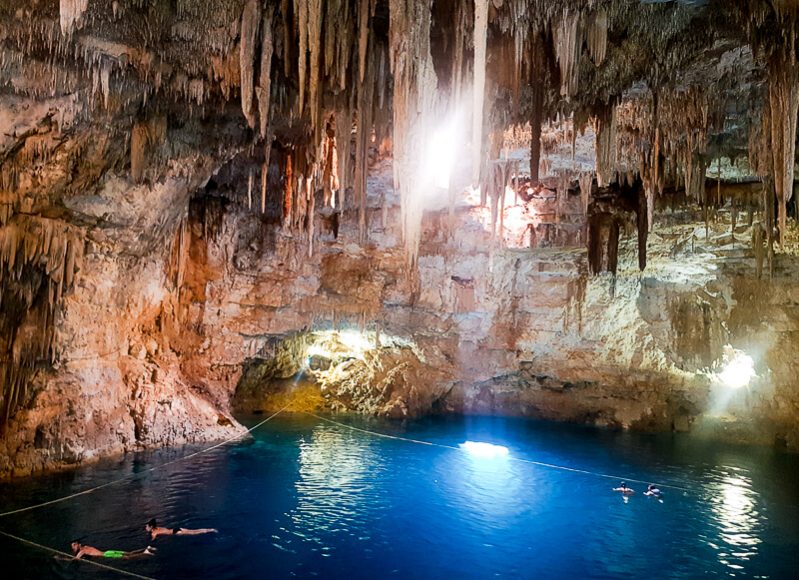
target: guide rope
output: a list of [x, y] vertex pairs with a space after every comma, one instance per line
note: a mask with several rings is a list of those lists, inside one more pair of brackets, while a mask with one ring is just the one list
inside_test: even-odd
[[127, 475], [117, 479], [88, 489], [55, 499], [43, 502], [37, 504], [0, 513], [0, 518], [6, 517], [11, 515], [30, 511], [51, 505], [57, 504], [81, 496], [90, 494], [104, 488], [112, 486], [128, 480], [134, 479], [142, 475], [150, 473], [167, 466], [187, 460], [202, 454], [206, 453], [240, 439], [263, 425], [284, 411], [290, 405], [288, 404], [254, 426], [241, 433], [237, 434], [226, 440], [206, 448], [139, 472]]
[[[311, 412], [305, 413], [325, 422], [346, 428], [355, 431], [379, 437], [452, 450], [462, 452], [467, 452], [460, 447], [451, 445], [387, 434], [360, 428], [317, 415]], [[507, 457], [510, 460], [563, 471], [600, 477], [617, 481], [640, 483], [646, 485], [654, 482], [593, 471], [542, 462], [512, 455]], [[657, 487], [677, 490], [690, 493], [690, 488], [672, 484], [662, 484], [654, 483]]]
[[[40, 549], [46, 551], [74, 560], [74, 555], [28, 540], [0, 530], [0, 535], [2, 535], [20, 542]], [[111, 566], [95, 561], [87, 559], [80, 559], [77, 561], [85, 563], [129, 577], [137, 578], [143, 580], [155, 580], [154, 578], [138, 574], [122, 569]]]

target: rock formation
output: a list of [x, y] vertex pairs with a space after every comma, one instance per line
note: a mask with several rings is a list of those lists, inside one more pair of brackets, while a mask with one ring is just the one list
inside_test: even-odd
[[[797, 11], [791, 2], [641, 2], [630, 0], [243, 0], [162, 2], [69, 0], [23, 3], [0, 0], [0, 475], [23, 474], [142, 447], [219, 439], [242, 431], [232, 412], [291, 400], [291, 386], [278, 381], [305, 369], [312, 405], [400, 417], [430, 412], [508, 413], [641, 429], [705, 429], [717, 435], [799, 448], [799, 400], [790, 353], [797, 335], [795, 274], [799, 266], [793, 191], [799, 71], [796, 60]], [[750, 388], [727, 393], [717, 376], [737, 352], [753, 356], [757, 377]], [[354, 357], [336, 329], [357, 333], [366, 343]]]

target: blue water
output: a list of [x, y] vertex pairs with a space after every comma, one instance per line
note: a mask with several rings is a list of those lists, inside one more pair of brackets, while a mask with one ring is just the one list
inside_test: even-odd
[[[684, 436], [647, 436], [500, 418], [435, 418], [404, 424], [347, 417], [340, 421], [377, 431], [455, 446], [469, 439], [508, 446], [509, 456], [484, 459], [459, 451], [370, 436], [303, 415], [279, 416], [256, 431], [252, 441], [237, 443], [69, 501], [27, 513], [0, 518], [0, 529], [67, 552], [73, 537], [103, 549], [140, 549], [149, 543], [142, 524], [152, 516], [169, 526], [219, 528], [219, 534], [156, 539], [157, 555], [148, 559], [103, 562], [154, 578], [490, 578], [691, 578], [702, 577], [793, 578], [799, 564], [799, 457], [756, 448], [713, 445]], [[142, 454], [62, 474], [0, 485], [0, 512], [61, 496], [147, 469], [193, 450], [185, 449]], [[4, 578], [123, 578], [80, 562], [66, 561], [0, 536]], [[617, 480], [543, 467], [518, 460], [529, 459], [622, 477], [639, 492], [627, 501], [611, 490]], [[645, 486], [631, 479], [678, 485], [687, 490], [667, 489], [662, 502], [642, 496]]]

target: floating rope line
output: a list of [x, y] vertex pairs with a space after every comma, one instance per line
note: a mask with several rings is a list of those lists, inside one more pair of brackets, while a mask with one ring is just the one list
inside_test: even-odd
[[81, 496], [90, 494], [104, 488], [116, 485], [122, 482], [137, 478], [142, 475], [150, 473], [167, 466], [187, 460], [197, 456], [211, 451], [235, 441], [254, 431], [278, 415], [288, 408], [289, 403], [282, 408], [251, 428], [226, 440], [209, 447], [187, 455], [158, 465], [140, 472], [134, 473], [106, 483], [78, 492], [63, 497], [22, 508], [0, 513], [0, 518], [15, 514], [26, 512], [63, 502]]
[[[447, 449], [461, 452], [465, 452], [461, 447], [439, 443], [391, 435], [374, 431], [367, 430], [343, 423], [308, 412], [305, 413], [322, 421], [373, 436]], [[646, 485], [654, 482], [648, 481], [587, 470], [552, 464], [509, 455], [507, 459], [511, 460], [548, 468], [586, 475], [590, 475], [609, 479], [617, 481], [623, 481], [639, 483]], [[679, 490], [685, 492], [691, 492], [689, 488], [671, 484], [654, 484], [659, 487]]]
[[[0, 535], [2, 535], [20, 542], [57, 555], [63, 556], [71, 560], [75, 560], [74, 555], [28, 540], [0, 530]], [[87, 559], [79, 559], [78, 561], [85, 563], [107, 570], [126, 576], [146, 580], [155, 580], [154, 578], [138, 574], [122, 569], [111, 566], [95, 561]]]

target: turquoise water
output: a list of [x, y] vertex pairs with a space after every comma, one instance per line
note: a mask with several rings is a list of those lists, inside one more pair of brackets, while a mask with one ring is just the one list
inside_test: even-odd
[[[368, 429], [454, 446], [468, 440], [495, 443], [509, 448], [506, 457], [483, 458], [461, 451], [371, 436], [305, 415], [280, 415], [255, 431], [253, 440], [231, 445], [69, 501], [22, 514], [0, 518], [0, 529], [67, 552], [74, 537], [103, 549], [140, 549], [149, 543], [142, 525], [151, 516], [170, 526], [219, 528], [219, 534], [156, 539], [157, 555], [148, 559], [104, 562], [154, 578], [450, 578], [694, 578], [698, 577], [793, 578], [799, 563], [799, 457], [756, 448], [713, 445], [682, 436], [646, 436], [502, 418], [435, 418], [404, 424], [347, 417], [339, 420]], [[63, 474], [0, 485], [0, 512], [58, 497], [153, 467], [193, 450], [141, 454]], [[123, 578], [80, 562], [69, 562], [0, 536], [4, 578]], [[520, 462], [521, 458], [622, 477], [639, 493], [626, 500], [612, 490], [618, 480]], [[662, 502], [642, 496], [645, 485], [633, 479], [675, 485], [685, 489], [667, 488]]]

